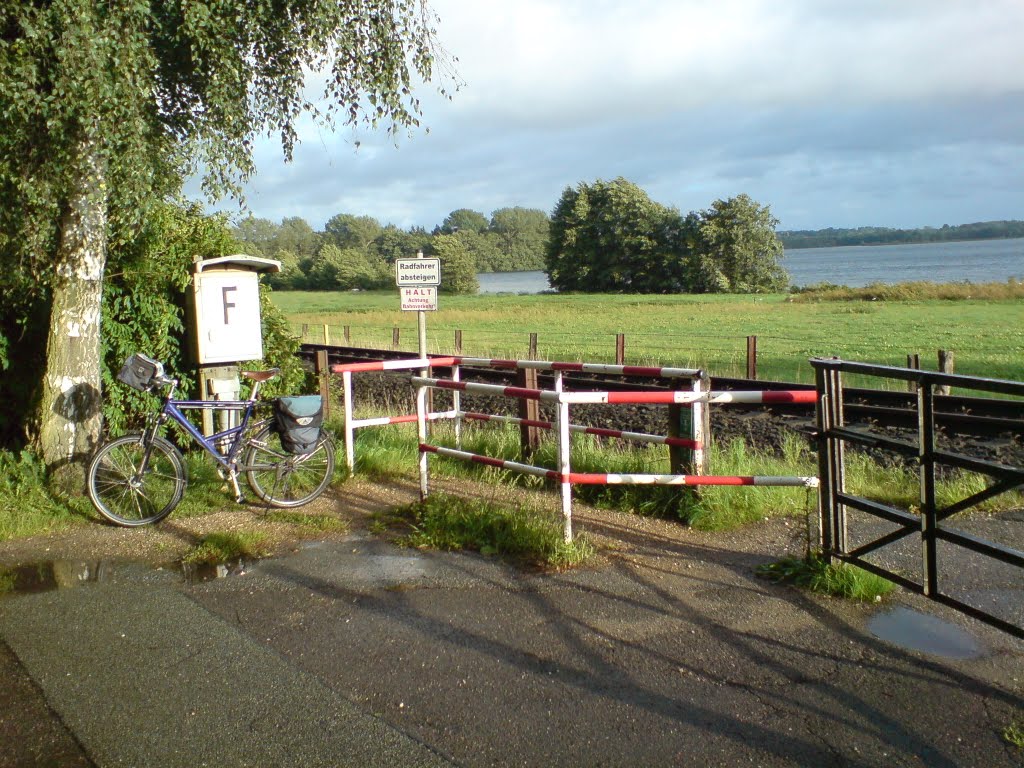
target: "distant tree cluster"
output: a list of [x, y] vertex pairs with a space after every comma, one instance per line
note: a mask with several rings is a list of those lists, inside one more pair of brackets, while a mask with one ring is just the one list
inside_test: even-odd
[[779, 232], [779, 236], [786, 248], [793, 249], [846, 246], [905, 244], [1017, 238], [1024, 238], [1024, 221], [1011, 220], [970, 223], [956, 226], [944, 225], [940, 228], [928, 227], [913, 229], [899, 229], [879, 227], [862, 227], [849, 229], [831, 228], [820, 230], [800, 230]]
[[342, 290], [384, 288], [394, 285], [393, 263], [396, 259], [412, 257], [419, 251], [442, 260], [442, 291], [450, 293], [475, 293], [478, 289], [477, 272], [537, 270], [544, 267], [544, 250], [548, 239], [549, 217], [544, 211], [515, 207], [495, 210], [489, 219], [481, 213], [467, 209], [454, 210], [430, 233], [419, 227], [404, 230], [392, 225], [383, 225], [373, 217], [341, 213], [327, 221], [322, 231], [316, 231], [304, 219], [297, 217], [284, 218], [279, 225], [266, 219], [249, 217], [234, 227], [234, 234], [252, 254], [282, 261], [282, 271], [271, 278], [273, 287], [306, 290]]
[[785, 289], [789, 277], [779, 263], [784, 249], [775, 231], [778, 222], [765, 207], [743, 194], [729, 200], [716, 200], [708, 210], [683, 215], [652, 200], [640, 187], [620, 177], [612, 182], [598, 181], [566, 189], [553, 213], [545, 267], [551, 285], [560, 291], [643, 293], [769, 292]]

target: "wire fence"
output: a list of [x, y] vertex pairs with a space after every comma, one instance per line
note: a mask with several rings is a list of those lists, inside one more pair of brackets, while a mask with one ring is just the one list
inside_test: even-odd
[[[914, 367], [1017, 380], [1021, 375], [1022, 356], [998, 344], [975, 343], [967, 350], [925, 350], [881, 348], [875, 343], [862, 343], [858, 339], [761, 335], [672, 334], [660, 333], [559, 333], [550, 329], [535, 331], [479, 329], [468, 331], [451, 327], [429, 328], [427, 353], [443, 355], [454, 354], [491, 358], [565, 360], [706, 369], [712, 376], [804, 383], [815, 381], [809, 358], [835, 358], [901, 367]], [[292, 328], [303, 342], [392, 350], [413, 353], [418, 351], [417, 327], [414, 322], [390, 327], [302, 324]]]

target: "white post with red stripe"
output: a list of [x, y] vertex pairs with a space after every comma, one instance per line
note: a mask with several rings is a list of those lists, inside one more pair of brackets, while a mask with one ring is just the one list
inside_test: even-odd
[[558, 442], [558, 455], [560, 479], [561, 507], [563, 517], [564, 539], [566, 543], [572, 542], [572, 487], [568, 477], [571, 471], [571, 452], [569, 404], [560, 399], [557, 408]]
[[[429, 390], [425, 387], [416, 387], [417, 429], [418, 445], [423, 445], [427, 443], [427, 394]], [[428, 457], [426, 452], [420, 451], [418, 455], [418, 462], [420, 481], [420, 498], [421, 502], [426, 499], [429, 491], [428, 480]]]
[[[432, 367], [453, 367], [454, 378], [458, 381], [458, 369], [455, 357], [445, 357], [425, 358], [421, 357], [416, 359], [373, 361], [358, 363], [336, 364], [331, 366], [332, 373], [341, 374], [343, 379], [344, 434], [346, 465], [350, 473], [354, 472], [355, 464], [354, 444], [355, 440], [355, 430], [364, 427], [391, 424], [411, 423], [418, 420], [420, 413], [402, 416], [359, 419], [354, 418], [353, 373], [392, 371], [418, 369], [422, 370]], [[459, 399], [455, 395], [455, 408], [451, 411], [426, 414], [427, 421], [448, 418], [458, 418]]]
[[355, 428], [353, 414], [353, 380], [351, 371], [347, 370], [342, 372], [343, 382], [344, 426], [344, 432], [346, 465], [350, 473], [354, 473], [355, 458], [354, 453], [354, 438]]

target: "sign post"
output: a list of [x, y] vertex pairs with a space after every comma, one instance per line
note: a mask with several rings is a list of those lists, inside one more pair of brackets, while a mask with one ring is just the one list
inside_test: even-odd
[[[421, 250], [415, 259], [399, 259], [395, 260], [396, 282], [400, 292], [402, 311], [417, 311], [418, 315], [417, 320], [420, 358], [425, 359], [427, 355], [426, 326], [425, 311], [437, 311], [437, 293], [440, 282], [440, 258], [424, 258]], [[420, 375], [426, 376], [425, 372]]]
[[[401, 310], [406, 311], [417, 311], [419, 357], [425, 360], [427, 356], [426, 311], [437, 311], [437, 291], [440, 284], [440, 258], [425, 258], [421, 250], [415, 259], [399, 259], [395, 261], [396, 281], [401, 297]], [[427, 441], [427, 422], [426, 417], [429, 403], [428, 396], [430, 392], [426, 387], [419, 387], [416, 392], [418, 440], [421, 445]], [[420, 495], [421, 501], [427, 497], [428, 460], [426, 451], [419, 452]], [[424, 378], [428, 376], [428, 369], [422, 368], [419, 375]]]

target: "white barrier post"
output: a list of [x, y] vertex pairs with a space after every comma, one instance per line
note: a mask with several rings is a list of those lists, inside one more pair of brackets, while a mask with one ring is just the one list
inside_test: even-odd
[[[456, 446], [460, 451], [462, 447], [461, 438], [461, 428], [463, 419], [463, 415], [461, 409], [461, 394], [459, 390], [453, 390], [452, 394], [453, 398], [453, 410], [455, 413], [455, 422], [454, 426]], [[453, 381], [460, 381], [460, 365], [454, 364], [452, 368], [452, 377]]]
[[[696, 442], [693, 451], [693, 472], [699, 475], [708, 473], [707, 452], [709, 419], [708, 414], [710, 407], [706, 402], [694, 402], [691, 407], [691, 433], [689, 437]], [[692, 379], [692, 389], [696, 392], [706, 392], [709, 388], [709, 380], [703, 375]]]
[[[417, 424], [418, 446], [427, 445], [427, 417], [426, 408], [428, 387], [417, 384], [416, 389]], [[427, 453], [421, 449], [418, 452], [419, 459], [420, 489], [420, 500], [423, 501], [427, 498], [429, 490], [428, 485], [428, 460]]]
[[[570, 543], [573, 537], [572, 530], [572, 487], [569, 478], [571, 471], [571, 454], [569, 404], [559, 400], [557, 407], [558, 445], [558, 455], [560, 479], [561, 507], [564, 524], [564, 539], [566, 543]], [[561, 374], [556, 376], [556, 390], [560, 392], [562, 387]]]
[[346, 464], [350, 474], [354, 474], [354, 436], [355, 430], [353, 424], [354, 419], [353, 406], [353, 381], [351, 372], [345, 371], [343, 375], [344, 429]]

